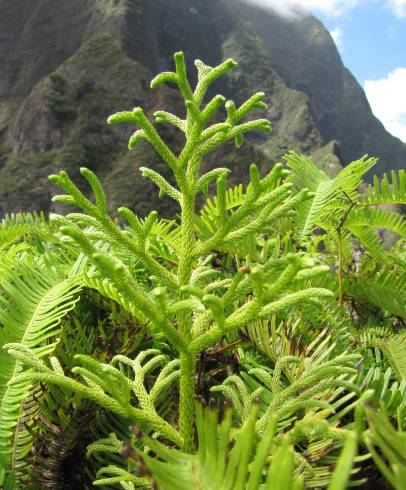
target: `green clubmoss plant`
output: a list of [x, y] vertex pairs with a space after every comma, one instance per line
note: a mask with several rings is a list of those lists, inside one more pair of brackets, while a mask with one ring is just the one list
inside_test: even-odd
[[[268, 119], [245, 120], [254, 109], [265, 109], [264, 93], [256, 93], [239, 107], [219, 94], [205, 104], [206, 91], [220, 77], [237, 65], [231, 58], [213, 69], [197, 60], [198, 81], [193, 91], [188, 81], [183, 53], [179, 52], [174, 55], [176, 71], [160, 73], [150, 82], [153, 89], [164, 83], [176, 84], [184, 100], [186, 115], [184, 119], [164, 111], [155, 112], [156, 123], [171, 123], [184, 133], [185, 143], [180, 153], [175, 156], [140, 107], [115, 114], [108, 119], [109, 124], [131, 123], [139, 127], [129, 139], [129, 149], [134, 148], [140, 140], [147, 140], [171, 169], [175, 186], [151, 168], [142, 168], [142, 175], [156, 183], [161, 196], [166, 195], [179, 204], [181, 243], [175, 264], [163, 261], [152, 253], [149, 246], [150, 233], [157, 219], [157, 212], [151, 212], [146, 219], [140, 219], [130, 209], [120, 208], [117, 214], [128, 222], [129, 227], [123, 227], [108, 214], [105, 194], [99, 180], [90, 170], [83, 168], [81, 173], [93, 190], [95, 202], [87, 198], [64, 172], [49, 178], [67, 193], [56, 197], [54, 201], [72, 205], [83, 210], [55, 220], [60, 223], [60, 232], [74, 240], [121, 303], [131, 311], [136, 310], [145, 317], [154, 331], [159, 331], [176, 351], [179, 359], [163, 368], [153, 388], [145, 389], [143, 375], [163, 362], [160, 352], [143, 351], [134, 361], [118, 354], [110, 364], [104, 364], [85, 356], [76, 357], [82, 365], [73, 370], [83, 378], [83, 382], [67, 377], [56, 359], [52, 358], [50, 368], [24, 347], [14, 344], [8, 344], [8, 351], [33, 368], [33, 372], [20, 374], [21, 379], [39, 380], [71, 389], [109, 409], [147, 426], [188, 453], [194, 452], [195, 392], [196, 362], [200, 353], [254, 320], [268, 319], [271, 315], [295, 305], [307, 303], [319, 305], [333, 293], [325, 289], [309, 287], [296, 291], [287, 289], [299, 273], [315, 264], [299, 254], [288, 255], [284, 260], [284, 268], [275, 280], [275, 257], [264, 254], [257, 264], [248, 257], [237, 272], [219, 284], [196, 279], [196, 272], [212, 252], [250, 236], [261, 234], [274, 222], [293, 213], [298, 205], [312, 197], [307, 188], [293, 194], [291, 182], [284, 182], [287, 171], [277, 164], [262, 178], [255, 164], [249, 168], [250, 180], [240, 206], [230, 211], [226, 205], [228, 168], [218, 168], [202, 174], [201, 167], [203, 157], [227, 142], [234, 141], [237, 147], [241, 146], [245, 134], [252, 131], [270, 132], [271, 128]], [[215, 196], [218, 212], [216, 229], [208, 236], [200, 238], [195, 226], [198, 194], [207, 193], [210, 183], [215, 183]], [[161, 418], [154, 407], [155, 395], [179, 377], [179, 420], [177, 428]], [[151, 275], [148, 287], [136, 280], [130, 266], [132, 261], [139, 261]], [[226, 114], [225, 120], [211, 124], [214, 117], [224, 105]], [[316, 384], [322, 376], [315, 375], [313, 380]], [[108, 244], [108, 248], [98, 246], [101, 241]], [[125, 366], [132, 367], [133, 373], [129, 374]], [[154, 356], [144, 363], [148, 355]]]

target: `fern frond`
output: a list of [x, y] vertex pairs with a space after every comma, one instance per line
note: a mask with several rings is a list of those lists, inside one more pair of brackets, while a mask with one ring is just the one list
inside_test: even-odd
[[148, 438], [144, 440], [157, 455], [159, 460], [146, 455], [141, 455], [156, 481], [168, 490], [193, 490], [197, 489], [212, 490], [254, 490], [258, 488], [269, 489], [285, 489], [302, 488], [302, 479], [294, 475], [294, 451], [286, 439], [273, 456], [271, 466], [268, 465], [268, 456], [270, 448], [275, 436], [275, 424], [271, 422], [267, 433], [259, 441], [255, 431], [255, 426], [257, 407], [252, 408], [243, 426], [234, 441], [232, 437], [232, 412], [228, 409], [221, 424], [217, 424], [217, 412], [213, 409], [202, 409], [198, 406], [196, 423], [198, 436], [198, 449], [195, 455], [186, 454], [166, 447], [157, 441]]
[[[347, 234], [349, 236], [349, 232], [360, 242], [374, 259], [381, 263], [385, 261], [387, 254], [382, 242], [376, 231], [368, 226], [359, 226], [345, 223]], [[348, 254], [344, 254], [347, 260], [350, 258]], [[352, 250], [352, 246], [350, 246], [348, 250]]]
[[307, 188], [314, 192], [316, 192], [321, 183], [330, 180], [326, 173], [322, 170], [309, 158], [304, 155], [300, 155], [295, 152], [291, 151], [282, 157], [285, 163], [293, 172], [290, 176], [289, 179], [296, 184], [299, 189]]
[[150, 250], [157, 257], [164, 259], [173, 265], [177, 265], [179, 255], [182, 245], [181, 229], [177, 222], [173, 220], [158, 220], [152, 227], [148, 239]]
[[406, 463], [405, 446], [406, 440], [404, 432], [396, 432], [389, 419], [383, 412], [380, 412], [369, 406], [365, 406], [364, 408], [368, 422], [369, 430], [364, 435], [364, 441], [379, 470], [390, 484], [396, 490], [403, 490], [406, 479]]
[[[354, 360], [360, 357], [355, 355], [341, 355], [328, 360], [312, 361], [308, 359], [303, 360], [293, 356], [279, 357], [273, 371], [264, 366], [252, 368], [247, 373], [241, 372], [241, 379], [235, 375], [227, 379], [220, 385], [211, 388], [212, 391], [222, 391], [225, 396], [230, 396], [236, 403], [235, 407], [239, 416], [243, 420], [246, 415], [253, 398], [257, 397], [261, 400], [264, 411], [257, 425], [257, 430], [261, 433], [265, 430], [267, 417], [272, 414], [278, 417], [281, 422], [286, 420], [290, 423], [295, 413], [315, 409], [321, 410], [334, 411], [332, 403], [337, 403], [337, 397], [344, 391], [358, 393], [358, 389], [349, 379], [356, 371], [353, 366]], [[297, 369], [295, 379], [287, 383], [283, 373], [283, 368], [287, 366], [286, 371], [291, 366], [296, 364], [301, 365], [301, 369]]]
[[356, 281], [349, 281], [348, 286], [348, 291], [350, 295], [356, 298], [360, 298], [363, 302], [371, 304], [394, 315], [406, 318], [406, 307], [405, 303], [406, 283], [406, 275], [396, 271], [393, 273], [389, 272], [385, 273], [372, 275], [371, 277], [359, 277]]
[[403, 237], [406, 237], [406, 220], [400, 213], [392, 212], [377, 208], [364, 208], [360, 208], [352, 209], [345, 222], [345, 226], [351, 229], [353, 226], [358, 227], [365, 226], [375, 228], [385, 228], [393, 231]]
[[[81, 287], [76, 279], [68, 278], [66, 267], [59, 263], [55, 256], [55, 262], [52, 266], [42, 261], [33, 262], [25, 261], [21, 262], [9, 271], [9, 276], [2, 281], [3, 292], [0, 298], [0, 346], [12, 342], [19, 342], [23, 345], [33, 350], [38, 358], [48, 355], [55, 349], [55, 337], [60, 331], [62, 318], [75, 307]], [[1, 349], [0, 356], [0, 462], [4, 468], [8, 467], [11, 461], [16, 465], [16, 452], [23, 453], [22, 448], [16, 448], [12, 439], [20, 414], [21, 407], [31, 383], [29, 381], [13, 382], [23, 370], [23, 365], [17, 360]]]
[[374, 175], [373, 184], [368, 186], [368, 192], [366, 197], [361, 200], [361, 204], [366, 205], [397, 204], [406, 204], [406, 170], [401, 169], [397, 175], [395, 171], [391, 171], [391, 181], [386, 173], [385, 173], [381, 179]]
[[319, 217], [326, 212], [329, 202], [339, 197], [344, 197], [357, 200], [357, 195], [356, 190], [359, 186], [363, 175], [371, 169], [378, 159], [364, 157], [347, 165], [333, 180], [329, 178], [308, 158], [290, 151], [285, 157], [285, 163], [297, 174], [291, 178], [301, 190], [304, 183], [308, 183], [309, 180], [313, 180], [312, 189], [315, 193], [310, 206], [308, 203], [305, 208], [305, 212], [301, 212], [301, 220], [299, 224], [299, 232], [302, 240], [308, 235], [315, 225]]
[[400, 382], [406, 382], [406, 334], [399, 334], [381, 343], [381, 347], [396, 375], [396, 376]]
[[0, 222], [0, 249], [10, 245], [15, 242], [23, 238], [27, 238], [27, 235], [33, 235], [43, 239], [46, 237], [49, 238], [51, 234], [44, 215], [42, 214], [18, 213], [20, 214], [14, 214], [6, 215]]
[[83, 283], [86, 287], [91, 288], [97, 291], [104, 296], [111, 299], [115, 301], [119, 304], [127, 311], [133, 315], [140, 320], [143, 324], [146, 322], [146, 318], [144, 314], [130, 301], [128, 297], [123, 296], [111, 282], [110, 280], [98, 274], [94, 273], [94, 274], [89, 273], [82, 276]]
[[400, 382], [392, 380], [392, 370], [389, 366], [384, 372], [379, 366], [372, 366], [366, 373], [362, 372], [355, 384], [360, 385], [360, 389], [364, 392], [369, 389], [373, 390], [374, 394], [369, 401], [376, 407], [383, 407], [387, 414], [393, 416], [400, 414], [400, 419], [402, 420], [406, 414], [406, 379]]
[[[201, 237], [207, 238], [215, 232], [219, 223], [219, 208], [218, 210], [219, 202], [217, 196], [207, 199], [199, 214], [195, 216], [195, 227]], [[230, 211], [234, 210], [242, 205], [245, 199], [245, 195], [242, 184], [240, 184], [226, 190], [225, 201], [225, 210]]]

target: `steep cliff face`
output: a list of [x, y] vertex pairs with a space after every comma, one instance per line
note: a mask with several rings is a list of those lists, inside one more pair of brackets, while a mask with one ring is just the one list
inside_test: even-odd
[[240, 16], [255, 32], [259, 36], [275, 70], [288, 86], [305, 93], [309, 98], [311, 112], [316, 125], [322, 136], [324, 141], [340, 140], [340, 156], [345, 164], [367, 153], [381, 157], [377, 170], [383, 172], [388, 166], [402, 168], [406, 166], [406, 145], [388, 133], [380, 122], [372, 113], [364, 92], [349, 70], [344, 67], [333, 40], [322, 24], [313, 16], [290, 19], [280, 17], [269, 10], [264, 10], [237, 0], [228, 0], [229, 4], [237, 8]]
[[[254, 14], [235, 0], [41, 0], [0, 0], [0, 55], [3, 67], [0, 76], [0, 213], [27, 210], [49, 210], [51, 195], [55, 190], [47, 183], [46, 176], [64, 167], [76, 178], [79, 167], [85, 165], [97, 171], [106, 187], [112, 209], [125, 204], [142, 214], [155, 207], [167, 215], [173, 212], [166, 200], [155, 200], [155, 190], [139, 176], [138, 167], [148, 165], [165, 172], [165, 168], [146, 143], [129, 154], [125, 145], [134, 127], [109, 128], [104, 122], [109, 114], [141, 104], [148, 114], [165, 107], [181, 115], [184, 109], [175, 91], [167, 86], [151, 92], [148, 81], [159, 71], [172, 68], [172, 52], [184, 49], [192, 73], [194, 59], [199, 58], [213, 65], [231, 56], [241, 65], [214, 89], [240, 102], [253, 92], [262, 90], [268, 94], [270, 105], [267, 116], [272, 120], [273, 132], [270, 138], [254, 136], [237, 152], [232, 145], [205, 161], [207, 168], [220, 164], [231, 167], [236, 180], [245, 180], [247, 165], [254, 160], [266, 169], [288, 149], [323, 155], [323, 165], [333, 170], [338, 163], [338, 145], [330, 141], [342, 134], [332, 124], [334, 111], [338, 114], [345, 99], [349, 109], [361, 99], [367, 103], [358, 85], [351, 93], [348, 85], [354, 82], [347, 73], [346, 84], [334, 80], [334, 87], [324, 83], [311, 71], [304, 71], [302, 86], [298, 81], [298, 68], [290, 65], [300, 61], [297, 47], [282, 42], [278, 51], [265, 27], [268, 18], [270, 31], [277, 32], [279, 17], [253, 9]], [[361, 127], [366, 127], [362, 141], [384, 134], [389, 145], [393, 139], [378, 125], [368, 125], [359, 114]], [[327, 42], [336, 55], [335, 62], [338, 68], [341, 62], [322, 26], [312, 18], [307, 18], [321, 32], [320, 57], [324, 68], [323, 43]], [[180, 136], [168, 127], [161, 127], [159, 131], [177, 151], [182, 143]], [[347, 140], [341, 142], [345, 155], [357, 152], [358, 136], [349, 133]], [[308, 88], [310, 72], [321, 90]], [[391, 149], [375, 153], [394, 155]], [[312, 58], [309, 50], [301, 55]], [[340, 90], [340, 102], [335, 101]]]

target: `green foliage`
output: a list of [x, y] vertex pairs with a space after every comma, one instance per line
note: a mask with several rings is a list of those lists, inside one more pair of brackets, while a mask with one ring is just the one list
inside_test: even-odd
[[[184, 147], [176, 155], [140, 107], [113, 115], [107, 122], [138, 125], [129, 142], [129, 149], [146, 139], [173, 173], [171, 179], [148, 167], [140, 172], [179, 206], [179, 220], [160, 220], [156, 211], [143, 218], [124, 207], [118, 209], [119, 219], [109, 215], [106, 195], [95, 173], [84, 167], [80, 171], [93, 193], [89, 199], [64, 171], [49, 178], [65, 191], [53, 201], [75, 207], [67, 216], [51, 215], [49, 223], [34, 215], [5, 217], [0, 228], [0, 368], [0, 434], [2, 461], [0, 482], [8, 489], [30, 485], [34, 489], [64, 483], [63, 461], [77, 456], [83, 471], [82, 485], [119, 488], [285, 489], [316, 488], [342, 489], [363, 484], [379, 471], [392, 485], [403, 477], [405, 463], [400, 444], [406, 420], [404, 306], [406, 263], [404, 218], [394, 210], [380, 209], [379, 204], [404, 204], [404, 172], [375, 182], [365, 195], [362, 190], [362, 177], [377, 161], [366, 156], [344, 168], [335, 178], [330, 178], [307, 157], [290, 152], [264, 176], [253, 163], [249, 168], [249, 184], [228, 188], [229, 168], [201, 172], [203, 157], [230, 140], [239, 148], [250, 131], [271, 131], [268, 120], [252, 118], [251, 111], [265, 108], [263, 93], [255, 94], [239, 107], [219, 94], [205, 103], [205, 96], [212, 83], [235, 67], [233, 59], [213, 68], [196, 61], [197, 83], [194, 89], [189, 85], [183, 53], [175, 53], [175, 71], [158, 74], [150, 84], [153, 89], [166, 82], [177, 85], [185, 104], [185, 119], [162, 110], [154, 114], [156, 124], [171, 124], [184, 134]], [[389, 229], [399, 237], [389, 246], [375, 230]], [[57, 449], [50, 441], [59, 433], [61, 444]], [[57, 89], [63, 92], [64, 84], [56, 78]], [[83, 445], [90, 442], [85, 461]], [[202, 196], [207, 198], [199, 210]]]
[[[146, 316], [180, 354], [180, 425], [184, 448], [189, 451], [193, 448], [192, 436], [193, 410], [191, 403], [196, 362], [195, 356], [204, 349], [211, 346], [227, 332], [232, 332], [254, 317], [266, 317], [270, 312], [301, 302], [314, 302], [317, 297], [327, 297], [331, 294], [324, 289], [311, 288], [287, 295], [281, 295], [284, 286], [305, 266], [298, 257], [290, 277], [282, 278], [278, 289], [268, 295], [259, 291], [258, 285], [266, 273], [267, 263], [259, 267], [244, 281], [246, 289], [242, 294], [232, 285], [224, 296], [205, 293], [204, 289], [192, 285], [193, 265], [212, 250], [245, 237], [262, 229], [265, 224], [279, 217], [307, 198], [306, 190], [292, 197], [289, 184], [273, 189], [275, 171], [261, 180], [255, 165], [250, 166], [251, 180], [246, 198], [232, 215], [226, 210], [226, 178], [228, 171], [215, 171], [201, 176], [199, 171], [202, 157], [231, 138], [239, 147], [245, 132], [253, 130], [270, 131], [269, 122], [261, 119], [240, 123], [251, 110], [265, 107], [262, 101], [264, 94], [256, 94], [238, 108], [221, 96], [216, 96], [202, 109], [201, 105], [207, 90], [214, 81], [236, 65], [231, 59], [214, 69], [196, 61], [198, 82], [194, 93], [187, 82], [183, 53], [175, 54], [176, 71], [160, 74], [151, 83], [152, 88], [166, 82], [176, 83], [185, 101], [187, 116], [186, 121], [162, 111], [155, 114], [157, 121], [173, 124], [185, 133], [186, 143], [178, 158], [173, 154], [140, 108], [115, 114], [108, 119], [110, 124], [129, 122], [136, 123], [141, 129], [136, 131], [130, 139], [129, 148], [133, 148], [142, 138], [148, 140], [172, 171], [179, 189], [174, 188], [164, 177], [149, 169], [142, 169], [143, 174], [160, 188], [160, 192], [179, 202], [181, 209], [181, 247], [177, 255], [177, 266], [172, 273], [147, 251], [147, 242], [152, 228], [157, 219], [156, 213], [151, 213], [143, 224], [129, 209], [121, 208], [117, 211], [129, 224], [134, 235], [130, 237], [106, 214], [107, 204], [100, 182], [90, 170], [82, 168], [81, 172], [93, 190], [95, 203], [86, 198], [63, 171], [59, 176], [52, 176], [51, 180], [61, 186], [68, 194], [55, 197], [54, 201], [78, 206], [88, 214], [74, 213], [68, 216], [68, 220], [58, 218], [64, 225], [59, 230], [77, 242], [85, 254], [91, 259], [99, 273], [105, 276], [117, 291], [123, 302]], [[216, 180], [220, 225], [204, 240], [197, 240], [194, 228], [194, 217], [197, 193], [204, 191], [212, 180]], [[114, 250], [124, 250], [142, 263], [155, 279], [150, 295], [136, 280], [123, 260], [98, 248], [94, 241], [101, 239], [107, 241]], [[203, 313], [213, 321], [211, 328], [193, 335], [194, 312]], [[224, 307], [229, 298], [239, 302], [250, 292], [260, 293], [248, 303], [229, 311]], [[207, 123], [224, 103], [227, 111], [227, 121], [206, 127]], [[261, 210], [255, 220], [249, 218], [256, 210]]]
[[406, 475], [406, 460], [404, 447], [406, 442], [404, 432], [396, 432], [389, 420], [384, 414], [377, 412], [371, 407], [366, 406], [365, 409], [369, 428], [364, 435], [365, 443], [372, 457], [382, 473], [394, 489], [401, 490], [404, 486]]
[[41, 241], [50, 240], [52, 236], [46, 223], [44, 216], [33, 215], [26, 213], [28, 214], [14, 215], [7, 215], [0, 221], [0, 247], [3, 251], [11, 244], [24, 239], [27, 241], [31, 238], [32, 239], [38, 238], [38, 242], [42, 245]]
[[49, 77], [51, 84], [49, 92], [47, 95], [47, 104], [49, 109], [56, 118], [61, 121], [69, 120], [75, 116], [75, 111], [73, 101], [66, 91], [66, 82], [62, 76], [58, 74], [54, 74]]
[[[2, 345], [11, 341], [18, 342], [27, 349], [31, 349], [32, 354], [37, 360], [52, 353], [56, 345], [55, 337], [60, 331], [61, 319], [75, 306], [81, 286], [75, 279], [71, 277], [58, 256], [45, 256], [43, 260], [25, 260], [9, 264], [9, 268], [1, 277], [2, 293], [0, 297], [0, 321], [3, 327], [0, 331], [0, 341]], [[10, 357], [3, 349], [0, 353], [0, 423], [1, 427], [0, 438], [0, 458], [2, 476], [11, 459], [14, 469], [26, 455], [30, 447], [29, 434], [24, 426], [19, 426], [19, 419], [24, 408], [23, 402], [27, 403], [26, 397], [32, 382], [29, 372], [27, 380], [19, 380], [23, 366], [17, 359]], [[12, 437], [13, 443], [9, 444]]]
[[[302, 243], [308, 234], [317, 227], [330, 235], [336, 241], [338, 260], [338, 283], [340, 300], [341, 304], [345, 293], [343, 283], [345, 264], [353, 260], [349, 243], [353, 237], [357, 240], [377, 262], [382, 262], [385, 258], [386, 253], [382, 239], [376, 234], [375, 229], [388, 229], [405, 239], [406, 223], [404, 217], [398, 212], [394, 212], [371, 207], [383, 204], [406, 204], [405, 183], [405, 172], [400, 170], [399, 179], [393, 171], [392, 176], [392, 189], [385, 173], [381, 182], [375, 177], [374, 188], [370, 186], [367, 197], [362, 195], [359, 188], [362, 181], [362, 176], [374, 166], [378, 159], [364, 157], [346, 166], [335, 178], [331, 179], [308, 158], [290, 151], [285, 157], [286, 164], [295, 172], [291, 179], [299, 190], [305, 186], [314, 191], [314, 196], [311, 202], [301, 208], [298, 214], [296, 223], [299, 239]], [[398, 306], [396, 313], [402, 315]], [[373, 296], [379, 297], [379, 293]]]
[[145, 442], [158, 457], [160, 461], [147, 455], [141, 455], [149, 469], [155, 477], [158, 483], [169, 490], [182, 489], [211, 489], [230, 490], [247, 488], [253, 490], [259, 488], [263, 473], [268, 472], [265, 484], [262, 488], [267, 489], [276, 488], [285, 489], [302, 488], [302, 479], [293, 473], [294, 465], [293, 450], [287, 440], [283, 441], [273, 457], [270, 466], [267, 461], [267, 455], [272, 444], [276, 444], [275, 429], [275, 420], [270, 420], [269, 428], [265, 436], [259, 439], [255, 431], [256, 414], [259, 408], [254, 405], [251, 409], [244, 424], [234, 439], [232, 435], [232, 413], [230, 409], [226, 409], [223, 421], [218, 425], [216, 410], [211, 408], [202, 408], [198, 404], [196, 418], [198, 442], [197, 454], [191, 455], [169, 448], [158, 442], [146, 437]]
[[392, 182], [391, 183], [386, 173], [381, 180], [374, 176], [373, 185], [368, 185], [368, 195], [363, 199], [363, 204], [406, 204], [406, 174], [405, 170], [400, 170], [398, 175], [392, 170], [391, 175]]

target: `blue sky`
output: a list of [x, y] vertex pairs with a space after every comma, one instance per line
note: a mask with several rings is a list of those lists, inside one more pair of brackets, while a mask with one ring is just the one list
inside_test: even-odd
[[333, 36], [344, 63], [356, 77], [365, 91], [374, 114], [382, 121], [388, 131], [406, 142], [406, 0], [245, 0], [250, 2], [268, 6], [284, 16], [299, 15], [303, 12], [311, 12], [320, 19]]
[[365, 80], [374, 80], [386, 77], [388, 73], [400, 66], [406, 67], [406, 17], [400, 17], [396, 15], [394, 9], [384, 2], [365, 1], [336, 17], [327, 14], [319, 11], [315, 11], [316, 15], [330, 31], [339, 33], [338, 46], [345, 65], [349, 68], [363, 86]]

